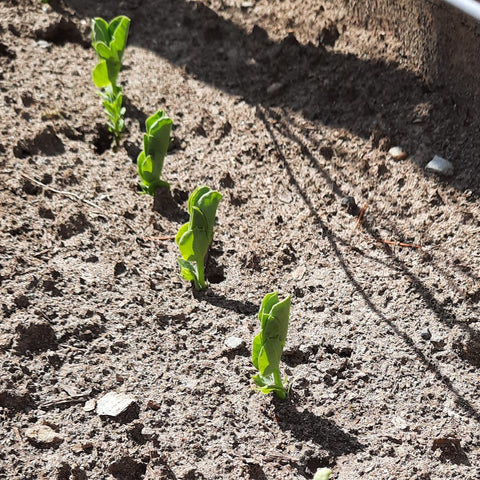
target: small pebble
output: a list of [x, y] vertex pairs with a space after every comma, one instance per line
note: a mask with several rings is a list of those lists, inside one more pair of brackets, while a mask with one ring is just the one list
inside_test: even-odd
[[154, 440], [157, 436], [157, 434], [154, 429], [148, 427], [144, 427], [141, 431], [141, 435], [147, 440]]
[[391, 148], [390, 149], [388, 152], [393, 159], [398, 160], [402, 160], [406, 158], [407, 157], [407, 153], [400, 147], [399, 146], [395, 146]]
[[350, 214], [355, 216], [358, 211], [358, 207], [356, 203], [354, 198], [350, 196], [346, 196], [341, 199], [341, 203], [342, 207]]
[[432, 336], [430, 331], [428, 327], [423, 330], [422, 330], [421, 334], [421, 338], [427, 341], [431, 339]]
[[283, 84], [279, 82], [276, 82], [272, 84], [267, 88], [267, 94], [270, 95], [275, 95], [280, 92], [283, 88]]
[[35, 42], [35, 45], [39, 47], [44, 49], [48, 49], [50, 48], [52, 44], [51, 43], [44, 40], [39, 40]]
[[90, 412], [95, 410], [96, 405], [96, 401], [95, 399], [91, 399], [87, 401], [86, 402], [83, 408], [85, 412]]
[[435, 173], [446, 176], [450, 176], [453, 175], [454, 169], [452, 163], [445, 159], [437, 155], [435, 155], [431, 161], [426, 165], [425, 169], [430, 172]]
[[291, 203], [293, 199], [291, 194], [288, 190], [284, 190], [279, 193], [278, 197], [281, 202], [287, 204]]
[[233, 350], [239, 349], [245, 345], [245, 341], [241, 338], [233, 336], [225, 339], [224, 344], [228, 349]]

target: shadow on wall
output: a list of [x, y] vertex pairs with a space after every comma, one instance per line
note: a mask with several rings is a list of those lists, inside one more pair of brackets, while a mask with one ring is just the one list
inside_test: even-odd
[[[122, 14], [128, 15], [132, 20], [129, 44], [153, 51], [173, 64], [184, 67], [189, 74], [230, 94], [236, 95], [252, 105], [261, 105], [266, 108], [280, 107], [301, 113], [306, 119], [334, 127], [343, 128], [364, 138], [372, 138], [374, 146], [378, 137], [388, 139], [384, 146], [400, 144], [412, 154], [411, 159], [422, 166], [437, 153], [454, 159], [459, 173], [451, 183], [460, 190], [469, 189], [480, 194], [477, 177], [467, 172], [478, 167], [479, 160], [468, 154], [462, 142], [479, 142], [473, 134], [465, 138], [466, 127], [473, 131], [472, 116], [469, 112], [457, 112], [452, 98], [431, 92], [428, 86], [412, 73], [395, 64], [343, 54], [322, 45], [300, 44], [292, 33], [279, 42], [272, 41], [265, 30], [255, 25], [249, 32], [199, 2], [180, 0], [139, 0], [128, 2], [80, 0], [64, 0], [81, 17], [101, 16], [107, 18]], [[424, 144], [433, 137], [433, 145]]]
[[478, 61], [478, 52], [480, 48], [480, 23], [459, 10], [440, 0], [343, 0], [351, 19], [366, 28], [390, 31], [403, 43], [403, 50], [410, 64], [416, 67], [431, 83], [448, 85], [460, 100], [469, 102], [480, 108], [480, 65]]

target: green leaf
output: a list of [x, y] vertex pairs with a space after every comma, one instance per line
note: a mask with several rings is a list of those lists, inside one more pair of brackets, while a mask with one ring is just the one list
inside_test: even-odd
[[322, 468], [318, 469], [314, 476], [314, 480], [329, 480], [332, 473], [332, 470], [328, 468]]
[[279, 302], [277, 291], [272, 293], [266, 294], [262, 302], [258, 315], [262, 328], [264, 328], [266, 320], [268, 319], [271, 310], [275, 304]]
[[188, 200], [188, 211], [190, 215], [192, 215], [192, 211], [194, 206], [197, 204], [200, 197], [209, 191], [210, 191], [209, 187], [205, 186], [199, 186], [193, 191]]
[[258, 359], [263, 343], [263, 335], [261, 331], [257, 336], [254, 337], [252, 349], [252, 362], [256, 369], [259, 370]]
[[274, 393], [281, 399], [285, 399], [287, 395], [287, 390], [283, 386], [277, 385], [274, 383], [273, 379], [269, 377], [265, 377], [261, 375], [256, 375], [252, 377], [252, 378], [257, 386], [261, 392], [265, 394]]
[[147, 118], [145, 123], [147, 132], [150, 131], [155, 123], [164, 118], [169, 118], [167, 117], [166, 117], [163, 110], [158, 110], [158, 111], [149, 117]]
[[100, 59], [107, 61], [108, 61], [113, 58], [113, 52], [107, 44], [102, 42], [98, 42], [93, 45], [96, 52]]
[[205, 193], [201, 195], [197, 202], [197, 206], [203, 214], [205, 218], [207, 226], [207, 233], [213, 235], [213, 229], [216, 213], [217, 208], [222, 197], [222, 195], [217, 191], [211, 191]]
[[111, 39], [110, 46], [116, 53], [120, 62], [122, 61], [124, 51], [126, 46], [128, 35], [130, 23], [130, 19], [125, 16], [120, 16], [113, 19], [108, 26], [108, 30], [112, 40]]
[[170, 141], [170, 135], [173, 121], [169, 118], [165, 117], [154, 123], [152, 127], [148, 132], [148, 152], [154, 157], [154, 161], [157, 166], [157, 172], [159, 177], [161, 177], [163, 167], [164, 159], [167, 153]]
[[97, 17], [92, 20], [92, 44], [101, 62], [106, 62], [100, 67], [94, 67], [99, 70], [93, 75], [95, 85], [100, 88], [105, 88], [110, 84], [114, 93], [118, 93], [116, 84], [118, 75], [122, 66], [122, 59], [127, 40], [130, 21], [126, 16], [120, 16], [115, 18], [108, 24], [104, 19]]
[[197, 257], [194, 250], [194, 242], [195, 240], [193, 231], [187, 228], [178, 240], [177, 244], [183, 259], [187, 261], [198, 261]]
[[270, 317], [267, 321], [263, 331], [264, 335], [266, 339], [276, 339], [284, 344], [286, 340], [287, 335], [290, 312], [291, 300], [289, 295], [282, 301], [275, 304], [270, 311]]
[[110, 44], [110, 36], [108, 32], [108, 24], [104, 19], [99, 17], [95, 17], [91, 22], [92, 36], [92, 44], [95, 49], [95, 43], [102, 42], [106, 44]]
[[98, 88], [103, 88], [110, 84], [108, 73], [108, 69], [105, 60], [101, 60], [95, 67], [93, 71], [92, 76], [94, 83]]
[[183, 235], [185, 234], [188, 229], [189, 225], [189, 223], [186, 223], [182, 225], [176, 235], [175, 240], [177, 245], [179, 245], [180, 240]]
[[151, 174], [147, 177], [142, 176], [142, 170], [139, 165], [139, 175], [144, 184], [149, 185], [149, 191], [152, 196], [155, 190], [155, 186], [165, 186], [169, 187], [168, 183], [162, 180], [162, 173], [164, 161], [168, 148], [170, 140], [170, 135], [173, 122], [169, 117], [165, 116], [164, 112], [160, 110], [147, 119], [145, 123], [146, 127], [146, 132], [143, 137], [143, 143], [144, 149], [137, 159], [137, 164], [147, 156], [151, 156], [151, 168], [147, 169]]
[[144, 182], [148, 186], [153, 183], [155, 179], [152, 173], [153, 167], [152, 160], [151, 156], [145, 156], [145, 152], [141, 152], [139, 156], [137, 161], [138, 171], [140, 177]]
[[181, 275], [185, 280], [190, 281], [195, 281], [196, 279], [196, 271], [194, 266], [189, 262], [183, 259], [177, 259], [181, 269]]

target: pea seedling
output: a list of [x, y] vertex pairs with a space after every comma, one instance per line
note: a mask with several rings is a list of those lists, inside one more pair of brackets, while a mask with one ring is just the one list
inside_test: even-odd
[[122, 60], [127, 40], [130, 23], [130, 19], [125, 16], [121, 16], [114, 18], [109, 24], [104, 19], [97, 17], [92, 20], [92, 45], [98, 56], [99, 62], [95, 67], [93, 71], [92, 76], [94, 83], [99, 89], [103, 89], [99, 93], [102, 99], [104, 108], [108, 118], [109, 131], [113, 133], [116, 145], [118, 146], [120, 135], [124, 128], [124, 119], [125, 109], [122, 105], [123, 101], [122, 89], [117, 83], [117, 79], [122, 66]]
[[176, 242], [180, 250], [182, 257], [178, 259], [182, 277], [188, 281], [193, 281], [194, 285], [197, 290], [205, 289], [207, 285], [205, 280], [204, 269], [205, 258], [209, 247], [213, 239], [213, 228], [217, 208], [222, 196], [218, 191], [212, 190], [204, 185], [196, 188], [190, 196], [188, 200], [188, 209], [190, 216], [190, 220], [180, 228], [176, 236]]
[[172, 125], [172, 120], [165, 115], [163, 111], [159, 110], [153, 115], [146, 119], [146, 132], [143, 137], [144, 149], [139, 155], [137, 160], [138, 172], [141, 179], [140, 185], [144, 193], [154, 196], [155, 191], [157, 187], [171, 187], [168, 183], [161, 178], [165, 158], [170, 141], [170, 136]]
[[262, 393], [267, 394], [273, 392], [281, 399], [285, 399], [289, 390], [283, 384], [280, 374], [279, 365], [286, 339], [289, 321], [291, 300], [289, 295], [283, 301], [279, 301], [277, 292], [266, 294], [262, 302], [258, 315], [261, 325], [261, 332], [253, 339], [252, 358], [253, 365], [260, 372], [253, 377], [254, 382]]
[[319, 468], [316, 473], [313, 480], [329, 480], [332, 473], [331, 469], [327, 468]]

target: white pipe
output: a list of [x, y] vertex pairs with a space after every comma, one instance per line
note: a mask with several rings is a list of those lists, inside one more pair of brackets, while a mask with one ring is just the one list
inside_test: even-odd
[[461, 10], [476, 19], [480, 21], [480, 3], [474, 0], [444, 0], [444, 1]]

